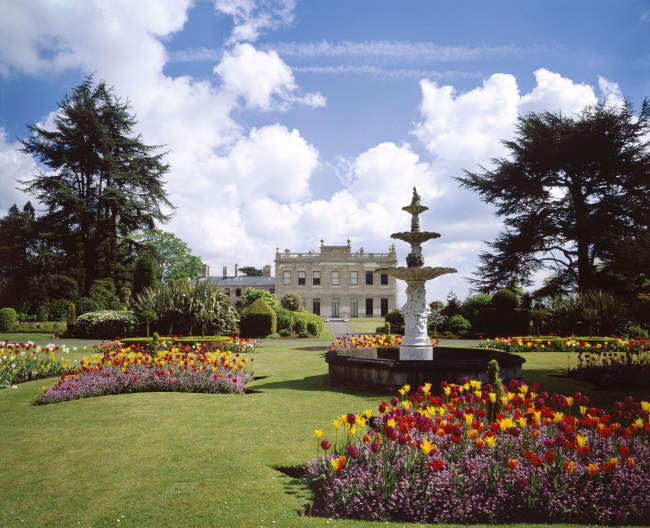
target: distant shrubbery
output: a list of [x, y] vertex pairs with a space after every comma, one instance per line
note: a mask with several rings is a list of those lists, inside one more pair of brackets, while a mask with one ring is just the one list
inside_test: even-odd
[[83, 314], [77, 318], [75, 324], [68, 330], [67, 336], [81, 338], [108, 339], [113, 339], [117, 337], [123, 337], [134, 336], [137, 330], [138, 320], [133, 312], [109, 310], [101, 310], [103, 311], [90, 312]]
[[16, 311], [12, 308], [7, 307], [0, 309], [0, 331], [8, 331], [14, 328], [17, 320], [17, 315]]

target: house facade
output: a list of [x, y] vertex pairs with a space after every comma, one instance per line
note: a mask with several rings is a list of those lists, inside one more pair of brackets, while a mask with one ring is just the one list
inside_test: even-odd
[[396, 309], [396, 280], [387, 274], [374, 272], [377, 268], [397, 266], [397, 258], [394, 246], [386, 253], [366, 253], [362, 248], [353, 253], [349, 242], [343, 246], [326, 246], [321, 239], [320, 252], [292, 253], [288, 248], [282, 252], [276, 250], [275, 261], [275, 293], [279, 300], [287, 293], [294, 293], [302, 296], [306, 310], [326, 318], [375, 317], [383, 316], [388, 312]]
[[220, 287], [233, 303], [238, 302], [247, 288], [263, 289], [275, 294], [275, 279], [271, 275], [271, 265], [266, 265], [263, 269], [263, 276], [255, 276], [239, 275], [238, 264], [235, 264], [234, 271], [234, 275], [229, 276], [227, 266], [223, 266], [222, 276], [210, 276], [210, 271], [208, 266], [204, 264], [204, 276], [206, 279]]

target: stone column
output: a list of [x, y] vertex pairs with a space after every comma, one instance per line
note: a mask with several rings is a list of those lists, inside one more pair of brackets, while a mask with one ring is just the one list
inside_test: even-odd
[[433, 360], [433, 355], [427, 331], [427, 323], [428, 315], [430, 310], [426, 302], [426, 298], [425, 281], [407, 281], [407, 286], [406, 293], [407, 299], [406, 304], [403, 306], [402, 311], [405, 321], [405, 331], [400, 350], [400, 360]]

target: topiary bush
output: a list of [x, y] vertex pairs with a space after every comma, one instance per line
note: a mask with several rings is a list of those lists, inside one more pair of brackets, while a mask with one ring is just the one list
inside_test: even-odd
[[324, 321], [320, 316], [304, 311], [299, 311], [291, 313], [288, 309], [280, 308], [276, 311], [277, 315], [277, 327], [278, 331], [286, 329], [290, 334], [290, 329], [291, 319], [293, 319], [294, 325], [300, 320], [304, 320], [308, 325], [311, 321], [316, 327], [316, 333], [312, 334], [316, 336], [320, 335], [324, 327]]
[[82, 297], [78, 299], [77, 307], [77, 311], [79, 315], [90, 312], [96, 312], [101, 310], [100, 304], [95, 300], [88, 297]]
[[117, 337], [123, 337], [134, 336], [136, 331], [138, 322], [137, 318], [133, 312], [114, 310], [103, 310], [99, 311], [84, 313], [78, 317], [74, 325], [68, 329], [68, 337], [103, 339], [113, 339]]
[[289, 337], [291, 336], [291, 332], [287, 329], [283, 329], [279, 331], [279, 335], [282, 337]]
[[397, 334], [404, 334], [404, 329], [405, 323], [404, 318], [401, 312], [397, 310], [394, 310], [387, 313], [385, 317], [385, 322], [389, 323], [391, 332]]
[[242, 314], [240, 321], [240, 336], [246, 338], [262, 338], [274, 333], [277, 327], [277, 317], [275, 313], [262, 298], [258, 298], [247, 307]]
[[313, 336], [317, 337], [319, 334], [319, 332], [317, 324], [313, 321], [307, 321], [306, 326], [307, 332]]
[[16, 324], [17, 318], [17, 312], [13, 308], [8, 307], [0, 309], [0, 331], [8, 331], [14, 328]]
[[305, 319], [303, 318], [299, 318], [301, 319], [297, 319], [294, 325], [294, 331], [299, 334], [306, 332], [307, 332], [307, 323]]
[[446, 327], [449, 331], [455, 334], [463, 336], [469, 332], [471, 328], [471, 323], [461, 315], [454, 315], [449, 318], [447, 322]]
[[55, 321], [62, 321], [67, 319], [71, 304], [73, 307], [74, 303], [66, 299], [57, 299], [52, 301], [49, 305], [49, 312], [50, 320]]

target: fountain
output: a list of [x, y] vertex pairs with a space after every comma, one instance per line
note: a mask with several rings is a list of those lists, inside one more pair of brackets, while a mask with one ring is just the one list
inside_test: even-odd
[[428, 317], [430, 310], [426, 301], [425, 282], [447, 273], [455, 273], [457, 269], [444, 267], [424, 267], [424, 259], [422, 253], [422, 244], [428, 240], [441, 237], [439, 233], [420, 231], [419, 215], [429, 208], [420, 204], [420, 198], [414, 186], [411, 204], [401, 208], [412, 215], [411, 222], [411, 231], [391, 234], [391, 238], [402, 240], [411, 245], [411, 252], [406, 256], [407, 267], [397, 267], [381, 268], [375, 271], [388, 274], [407, 283], [406, 295], [407, 299], [402, 311], [405, 322], [405, 328], [404, 337], [399, 352], [399, 360], [433, 360], [433, 348], [428, 337], [427, 326]]
[[358, 348], [335, 348], [327, 352], [326, 358], [329, 368], [329, 381], [333, 384], [363, 386], [392, 391], [406, 384], [416, 387], [428, 382], [436, 386], [442, 381], [459, 382], [466, 378], [487, 381], [487, 364], [492, 358], [498, 361], [503, 379], [521, 378], [521, 365], [526, 361], [522, 357], [497, 350], [468, 347], [435, 347], [435, 354], [427, 332], [427, 321], [430, 310], [426, 302], [425, 282], [448, 273], [455, 273], [457, 269], [445, 267], [425, 267], [422, 252], [422, 243], [441, 236], [437, 233], [420, 231], [419, 215], [429, 208], [420, 204], [420, 198], [414, 186], [411, 204], [401, 208], [411, 215], [411, 231], [391, 234], [392, 238], [404, 241], [411, 245], [411, 252], [406, 256], [407, 267], [379, 268], [377, 272], [386, 273], [407, 283], [406, 302], [402, 309], [405, 322], [404, 336], [399, 347], [385, 346]]

